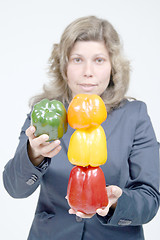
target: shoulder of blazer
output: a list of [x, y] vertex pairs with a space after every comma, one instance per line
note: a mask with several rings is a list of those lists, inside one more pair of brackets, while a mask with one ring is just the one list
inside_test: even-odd
[[140, 112], [143, 111], [141, 112], [147, 113], [147, 107], [145, 103], [143, 101], [135, 100], [132, 101], [126, 100], [122, 106], [119, 107], [126, 110], [126, 114], [130, 115], [131, 117], [136, 116], [138, 117]]
[[[117, 124], [125, 124], [125, 122], [129, 121], [134, 122], [134, 124], [135, 126], [139, 116], [142, 108], [143, 110], [142, 112], [146, 113], [146, 106], [143, 102], [135, 100], [134, 101], [124, 100], [117, 109], [113, 110], [110, 114], [109, 112], [107, 119], [102, 124], [103, 129], [104, 128], [108, 139], [112, 132], [115, 128], [116, 128]], [[146, 115], [145, 113], [144, 115]]]

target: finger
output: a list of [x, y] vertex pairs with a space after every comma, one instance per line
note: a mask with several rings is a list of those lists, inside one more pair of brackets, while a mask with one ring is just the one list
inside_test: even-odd
[[122, 189], [116, 186], [117, 187], [114, 186], [112, 190], [114, 196], [118, 198], [122, 195]]
[[83, 218], [90, 218], [94, 216], [96, 214], [85, 214], [81, 212], [78, 211], [76, 214], [78, 217]]
[[43, 156], [51, 158], [58, 154], [60, 151], [62, 147], [61, 146], [57, 146], [54, 150], [50, 151], [49, 153], [43, 154]]
[[81, 218], [90, 218], [94, 216], [96, 214], [85, 214], [81, 212], [77, 211], [78, 212], [74, 211], [76, 210], [70, 209], [68, 210], [69, 214], [77, 214], [75, 215]]
[[29, 126], [31, 127], [27, 128], [25, 132], [28, 137], [32, 139], [34, 139], [35, 138], [34, 133], [36, 130], [34, 126]]
[[113, 185], [108, 186], [106, 187], [107, 191], [108, 198], [109, 197], [113, 197], [114, 194], [116, 190], [115, 190], [117, 186]]
[[108, 198], [112, 197], [116, 197], [119, 198], [122, 194], [122, 189], [117, 186], [113, 185], [108, 186], [106, 187], [107, 191]]
[[69, 214], [76, 214], [76, 211], [72, 210], [74, 209], [70, 209], [68, 210]]
[[103, 208], [105, 209], [101, 209], [101, 208], [96, 210], [97, 214], [104, 217], [105, 216], [108, 214], [110, 206], [109, 205], [108, 203], [107, 207]]
[[56, 140], [52, 142], [44, 146], [43, 145], [42, 153], [46, 154], [47, 153], [51, 152], [52, 151], [57, 147], [59, 146], [60, 142], [60, 140]]
[[122, 194], [122, 189], [117, 186], [113, 185], [109, 187], [107, 187], [107, 192], [109, 203], [108, 201], [108, 206], [113, 208], [115, 209], [117, 205], [117, 202], [119, 198]]
[[[32, 142], [32, 146], [35, 147], [40, 147], [40, 145], [45, 143], [49, 138], [50, 137], [46, 134], [42, 134], [42, 135], [38, 137], [33, 137], [35, 138], [31, 140], [34, 140]], [[47, 144], [49, 144], [48, 142]]]

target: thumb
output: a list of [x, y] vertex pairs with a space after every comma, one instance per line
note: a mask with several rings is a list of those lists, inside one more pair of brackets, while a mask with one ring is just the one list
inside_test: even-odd
[[114, 197], [119, 198], [122, 194], [122, 189], [120, 187], [113, 185], [111, 185], [107, 187], [106, 186], [108, 198], [110, 198]]
[[122, 189], [117, 186], [113, 186], [112, 190], [112, 194], [116, 197], [119, 198], [122, 194]]
[[34, 126], [29, 126], [31, 127], [27, 128], [25, 132], [28, 137], [32, 139], [36, 138], [35, 137], [34, 134], [35, 130], [36, 130]]

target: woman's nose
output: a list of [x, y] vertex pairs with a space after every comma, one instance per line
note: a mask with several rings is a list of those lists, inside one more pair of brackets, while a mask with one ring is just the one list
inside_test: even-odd
[[88, 78], [93, 77], [93, 67], [91, 63], [90, 62], [86, 62], [84, 66], [84, 77]]

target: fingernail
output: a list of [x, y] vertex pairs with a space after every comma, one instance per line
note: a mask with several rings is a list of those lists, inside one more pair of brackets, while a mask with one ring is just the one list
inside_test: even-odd
[[73, 212], [70, 208], [68, 211], [69, 214], [73, 214]]
[[31, 132], [35, 132], [33, 131], [35, 130], [33, 126], [31, 126], [30, 129]]
[[60, 140], [56, 140], [53, 142], [57, 145], [60, 144]]
[[96, 213], [100, 214], [98, 213], [101, 213], [101, 211], [102, 210], [98, 209], [97, 208]]
[[43, 134], [43, 139], [46, 140], [50, 139], [49, 138], [49, 137], [46, 133], [44, 136]]

